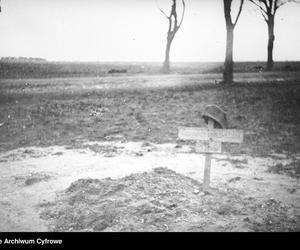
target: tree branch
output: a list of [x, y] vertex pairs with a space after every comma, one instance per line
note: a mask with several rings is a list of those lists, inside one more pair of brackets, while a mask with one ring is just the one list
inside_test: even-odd
[[[268, 2], [267, 4], [266, 0], [256, 0], [258, 1], [252, 0], [248, 0], [252, 3], [258, 7], [266, 23], [268, 24], [269, 20], [268, 9]], [[261, 3], [263, 3], [266, 9], [264, 9], [261, 5]]]
[[273, 8], [274, 1], [277, 1], [275, 0], [269, 0], [269, 3], [270, 13], [273, 14], [272, 10]]
[[275, 8], [274, 11], [276, 12], [277, 9], [287, 3], [291, 1], [282, 1], [282, 2], [278, 4], [278, 1], [276, 0]]
[[179, 24], [179, 28], [180, 27], [183, 21], [184, 16], [185, 12], [185, 2], [186, 1], [182, 0], [183, 8], [181, 20]]
[[182, 12], [181, 19], [178, 25], [177, 22], [177, 15], [176, 13], [175, 23], [175, 27], [174, 31], [177, 32], [179, 29], [183, 21], [185, 12], [185, 2], [186, 1], [182, 0], [183, 9]]
[[[272, 16], [274, 17], [278, 8], [279, 8], [287, 3], [291, 2], [300, 3], [296, 0], [248, 0], [252, 3], [257, 6], [260, 10], [263, 16], [265, 21], [268, 22], [268, 21]], [[263, 7], [260, 5], [263, 4]], [[263, 8], [264, 6], [265, 8], [265, 9]]]
[[173, 31], [176, 32], [178, 21], [177, 17], [177, 13], [176, 6], [177, 8], [176, 0], [173, 0], [172, 11], [172, 13], [174, 17], [174, 24]]
[[235, 27], [238, 20], [240, 16], [242, 9], [244, 1], [245, 0], [241, 0], [239, 9], [236, 19], [233, 23], [234, 28]]
[[273, 9], [275, 10], [273, 12], [275, 15], [277, 8], [278, 10], [277, 5], [279, 8], [278, 4], [278, 0], [275, 0], [274, 3]]
[[257, 0], [260, 2], [258, 3], [263, 3], [266, 9], [265, 11], [267, 14], [270, 10], [270, 2], [268, 2], [265, 0]]
[[232, 0], [223, 0], [224, 10], [224, 15], [226, 23], [226, 26], [233, 26], [231, 15], [231, 6]]
[[167, 15], [163, 10], [159, 8], [159, 9], [167, 19], [170, 19], [170, 16], [167, 16]]
[[164, 16], [168, 19], [172, 18], [170, 17], [172, 16], [168, 16], [158, 5], [157, 0], [156, 1], [156, 3], [157, 7]]
[[266, 23], [268, 23], [268, 19], [265, 13], [266, 12], [261, 11], [261, 13]]
[[264, 3], [266, 7], [269, 7], [269, 4], [267, 3], [270, 3], [265, 0], [258, 0], [263, 3]]
[[[267, 12], [263, 7], [262, 9], [261, 5], [257, 3], [253, 0], [249, 0], [249, 1], [258, 7], [261, 11], [262, 12], [266, 14], [267, 14]], [[260, 3], [260, 1], [258, 2]]]
[[176, 7], [177, 6], [176, 1], [178, 0], [172, 0], [172, 5], [169, 17], [158, 5], [156, 0], [157, 7], [163, 14], [168, 20], [169, 25], [168, 30], [168, 37], [174, 37], [176, 32], [178, 31], [183, 21], [185, 12], [185, 0], [182, 0], [182, 3], [183, 7], [181, 19], [178, 25], [178, 19]]

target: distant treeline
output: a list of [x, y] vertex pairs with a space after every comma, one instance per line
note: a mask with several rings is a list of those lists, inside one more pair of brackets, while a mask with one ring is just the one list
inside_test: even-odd
[[[0, 60], [0, 78], [41, 78], [64, 77], [98, 77], [102, 76], [126, 74], [128, 75], [141, 74], [161, 74], [161, 63], [93, 63], [47, 62], [40, 63], [38, 62], [15, 62], [13, 63]], [[178, 74], [188, 74], [211, 73], [222, 73], [223, 69], [223, 62], [212, 62], [206, 63], [202, 62], [184, 63], [173, 63], [172, 65], [172, 69], [171, 73]], [[236, 62], [234, 66], [234, 72], [263, 72], [265, 69], [265, 62]], [[290, 72], [295, 71], [300, 71], [300, 62], [275, 62], [274, 71], [286, 71]]]
[[28, 63], [33, 62], [47, 62], [47, 60], [43, 58], [39, 58], [27, 57], [2, 57], [0, 61], [3, 62], [30, 62]]

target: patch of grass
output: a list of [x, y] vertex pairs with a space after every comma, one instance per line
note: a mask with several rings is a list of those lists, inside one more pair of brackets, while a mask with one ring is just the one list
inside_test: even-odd
[[29, 186], [42, 181], [46, 181], [50, 179], [51, 177], [51, 176], [44, 174], [34, 173], [32, 174], [28, 177], [26, 178], [24, 182], [25, 186]]
[[277, 163], [277, 164], [273, 166], [269, 166], [267, 170], [267, 172], [271, 173], [280, 174], [284, 174], [290, 176], [294, 178], [300, 178], [300, 161], [295, 161], [289, 164], [285, 164], [285, 165], [281, 163]]

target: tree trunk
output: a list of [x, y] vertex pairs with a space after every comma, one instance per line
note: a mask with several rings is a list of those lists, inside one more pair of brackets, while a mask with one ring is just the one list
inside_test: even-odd
[[170, 51], [172, 40], [173, 40], [171, 36], [168, 36], [167, 39], [167, 43], [165, 53], [165, 58], [163, 66], [163, 72], [165, 73], [169, 73], [170, 71]]
[[233, 36], [234, 26], [230, 24], [226, 24], [226, 53], [224, 66], [223, 77], [223, 83], [227, 85], [233, 83]]
[[267, 54], [268, 52], [267, 59], [267, 70], [270, 71], [273, 69], [274, 62], [273, 59], [273, 49], [275, 37], [274, 34], [274, 17], [272, 17], [269, 19], [268, 26], [268, 48]]
[[163, 66], [163, 71], [167, 73], [170, 71], [170, 55], [169, 57], [170, 51], [171, 43], [168, 39], [166, 48], [165, 53], [165, 58]]

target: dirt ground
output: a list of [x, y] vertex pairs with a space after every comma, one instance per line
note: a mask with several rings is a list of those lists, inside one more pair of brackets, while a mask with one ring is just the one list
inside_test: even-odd
[[[240, 84], [225, 89], [218, 85], [219, 75], [204, 75], [128, 76], [97, 78], [0, 80], [0, 231], [217, 231], [300, 231], [300, 198], [299, 194], [300, 160], [300, 87], [297, 81], [298, 74], [273, 75], [250, 73], [237, 75]], [[178, 126], [205, 126], [201, 113], [205, 105], [212, 103], [218, 104], [227, 111], [230, 128], [244, 129], [245, 137], [242, 145], [223, 144], [223, 154], [213, 154], [210, 194], [205, 195], [202, 191], [204, 156], [194, 152], [194, 143], [177, 140]]]
[[291, 176], [270, 172], [271, 167], [281, 164], [285, 167], [292, 162], [285, 155], [275, 154], [269, 157], [253, 157], [245, 155], [234, 156], [223, 154], [213, 155], [211, 183], [211, 193], [205, 196], [202, 190], [204, 155], [194, 153], [192, 146], [179, 147], [175, 144], [154, 144], [147, 142], [131, 142], [114, 141], [105, 143], [93, 142], [86, 142], [83, 149], [66, 149], [62, 147], [34, 148], [21, 148], [1, 154], [1, 187], [0, 216], [2, 221], [0, 231], [172, 231], [298, 231], [300, 227], [300, 210], [299, 181]]

